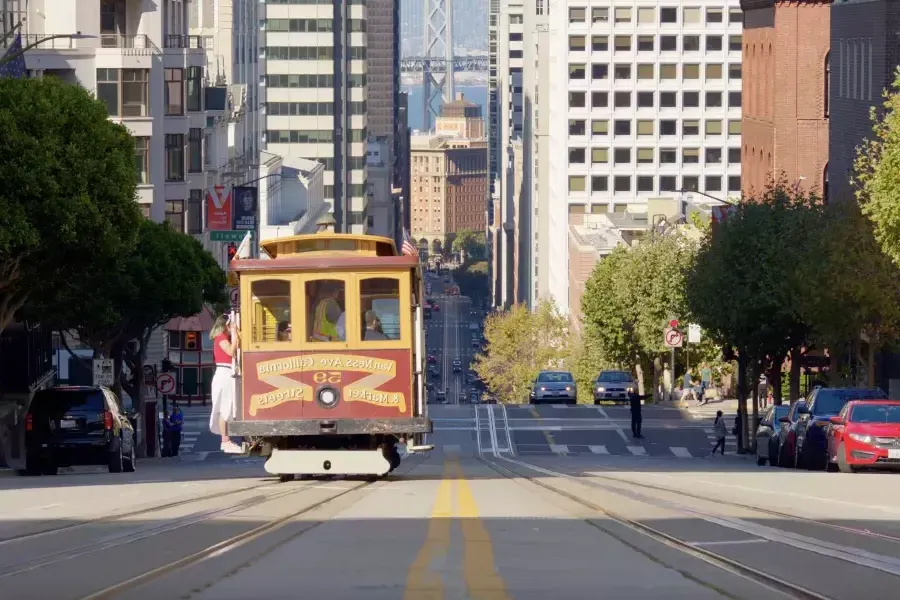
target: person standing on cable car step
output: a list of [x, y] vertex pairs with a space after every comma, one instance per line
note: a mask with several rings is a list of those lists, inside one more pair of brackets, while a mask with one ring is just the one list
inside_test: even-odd
[[[227, 434], [227, 422], [236, 418], [236, 406], [232, 365], [232, 360], [239, 348], [241, 339], [239, 331], [230, 323], [227, 315], [220, 315], [214, 324], [208, 336], [213, 340], [213, 352], [216, 368], [211, 385], [212, 405], [209, 426], [211, 432], [221, 436], [221, 450], [230, 454], [238, 454], [242, 452], [242, 447], [229, 438]], [[234, 333], [234, 343], [230, 340]]]

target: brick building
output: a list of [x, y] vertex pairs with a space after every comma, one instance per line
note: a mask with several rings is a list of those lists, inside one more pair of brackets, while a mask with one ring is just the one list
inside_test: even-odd
[[831, 0], [792, 1], [760, 0], [741, 0], [744, 16], [743, 45], [742, 192], [746, 195], [762, 190], [771, 178], [785, 176], [790, 184], [800, 181], [803, 188], [827, 195], [827, 172], [829, 145], [829, 65]]
[[900, 26], [900, 2], [893, 0], [850, 1], [834, 2], [831, 8], [831, 24], [830, 28], [832, 53], [831, 68], [832, 83], [830, 93], [829, 108], [833, 117], [830, 130], [830, 147], [829, 180], [833, 197], [848, 197], [856, 146], [873, 133], [869, 115], [870, 107], [882, 104], [881, 92], [893, 82], [895, 69], [900, 62], [900, 47], [897, 36]]

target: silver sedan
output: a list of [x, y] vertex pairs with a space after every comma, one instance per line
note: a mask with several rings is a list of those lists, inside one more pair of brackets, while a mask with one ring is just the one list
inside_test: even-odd
[[576, 404], [577, 400], [577, 391], [574, 378], [570, 372], [562, 371], [542, 371], [537, 377], [532, 389], [530, 396], [531, 403], [551, 403]]

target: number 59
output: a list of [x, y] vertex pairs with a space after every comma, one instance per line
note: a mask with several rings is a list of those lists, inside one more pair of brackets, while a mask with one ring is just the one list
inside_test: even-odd
[[342, 379], [342, 372], [316, 372], [313, 377], [314, 382], [318, 384], [328, 383], [335, 384], [340, 383]]

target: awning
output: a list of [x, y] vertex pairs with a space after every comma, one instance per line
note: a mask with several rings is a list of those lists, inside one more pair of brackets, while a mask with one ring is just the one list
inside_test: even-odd
[[176, 317], [164, 325], [163, 329], [167, 331], [209, 331], [212, 327], [215, 321], [215, 316], [210, 308], [204, 307], [199, 314], [188, 317]]

